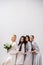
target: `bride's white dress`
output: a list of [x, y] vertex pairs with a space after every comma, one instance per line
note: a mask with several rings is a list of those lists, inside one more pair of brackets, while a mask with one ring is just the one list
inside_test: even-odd
[[10, 55], [6, 60], [4, 64], [5, 65], [14, 65], [16, 62], [16, 55], [18, 52], [18, 47], [16, 42], [13, 42], [12, 45], [12, 47], [8, 52]]

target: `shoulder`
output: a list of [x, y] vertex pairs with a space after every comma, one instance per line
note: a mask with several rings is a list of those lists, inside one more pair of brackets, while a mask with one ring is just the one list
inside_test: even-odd
[[26, 44], [24, 43], [21, 45], [24, 46]]
[[17, 43], [15, 42], [13, 42], [12, 45], [13, 46], [17, 45]]
[[27, 43], [31, 45], [31, 43], [29, 42]]
[[39, 45], [35, 42], [32, 43], [32, 44], [37, 46]]
[[35, 47], [39, 48], [38, 44], [35, 42], [33, 43], [32, 43], [34, 47]]
[[25, 43], [21, 44], [24, 46]]
[[30, 41], [27, 42], [30, 44]]
[[29, 42], [26, 44], [29, 46], [31, 46], [31, 43]]

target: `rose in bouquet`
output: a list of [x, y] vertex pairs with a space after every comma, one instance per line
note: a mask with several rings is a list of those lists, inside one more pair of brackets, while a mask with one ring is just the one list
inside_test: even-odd
[[10, 43], [6, 43], [5, 42], [4, 47], [7, 51], [12, 47], [12, 44]]

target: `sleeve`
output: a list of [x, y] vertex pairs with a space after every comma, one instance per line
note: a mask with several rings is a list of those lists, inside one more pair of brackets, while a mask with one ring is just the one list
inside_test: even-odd
[[36, 42], [34, 42], [33, 47], [35, 50], [36, 51], [40, 51], [38, 45], [37, 46]]
[[25, 48], [23, 43], [21, 52], [24, 53], [25, 52]]
[[13, 47], [13, 48], [9, 53], [13, 55], [18, 53], [19, 48], [18, 47], [16, 43]]
[[19, 49], [18, 45], [16, 43], [15, 48], [15, 53], [18, 53]]

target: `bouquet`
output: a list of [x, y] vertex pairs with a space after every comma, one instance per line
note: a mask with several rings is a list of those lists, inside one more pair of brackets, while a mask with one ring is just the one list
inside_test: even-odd
[[5, 43], [4, 46], [4, 48], [8, 51], [12, 46], [13, 45], [9, 43]]

